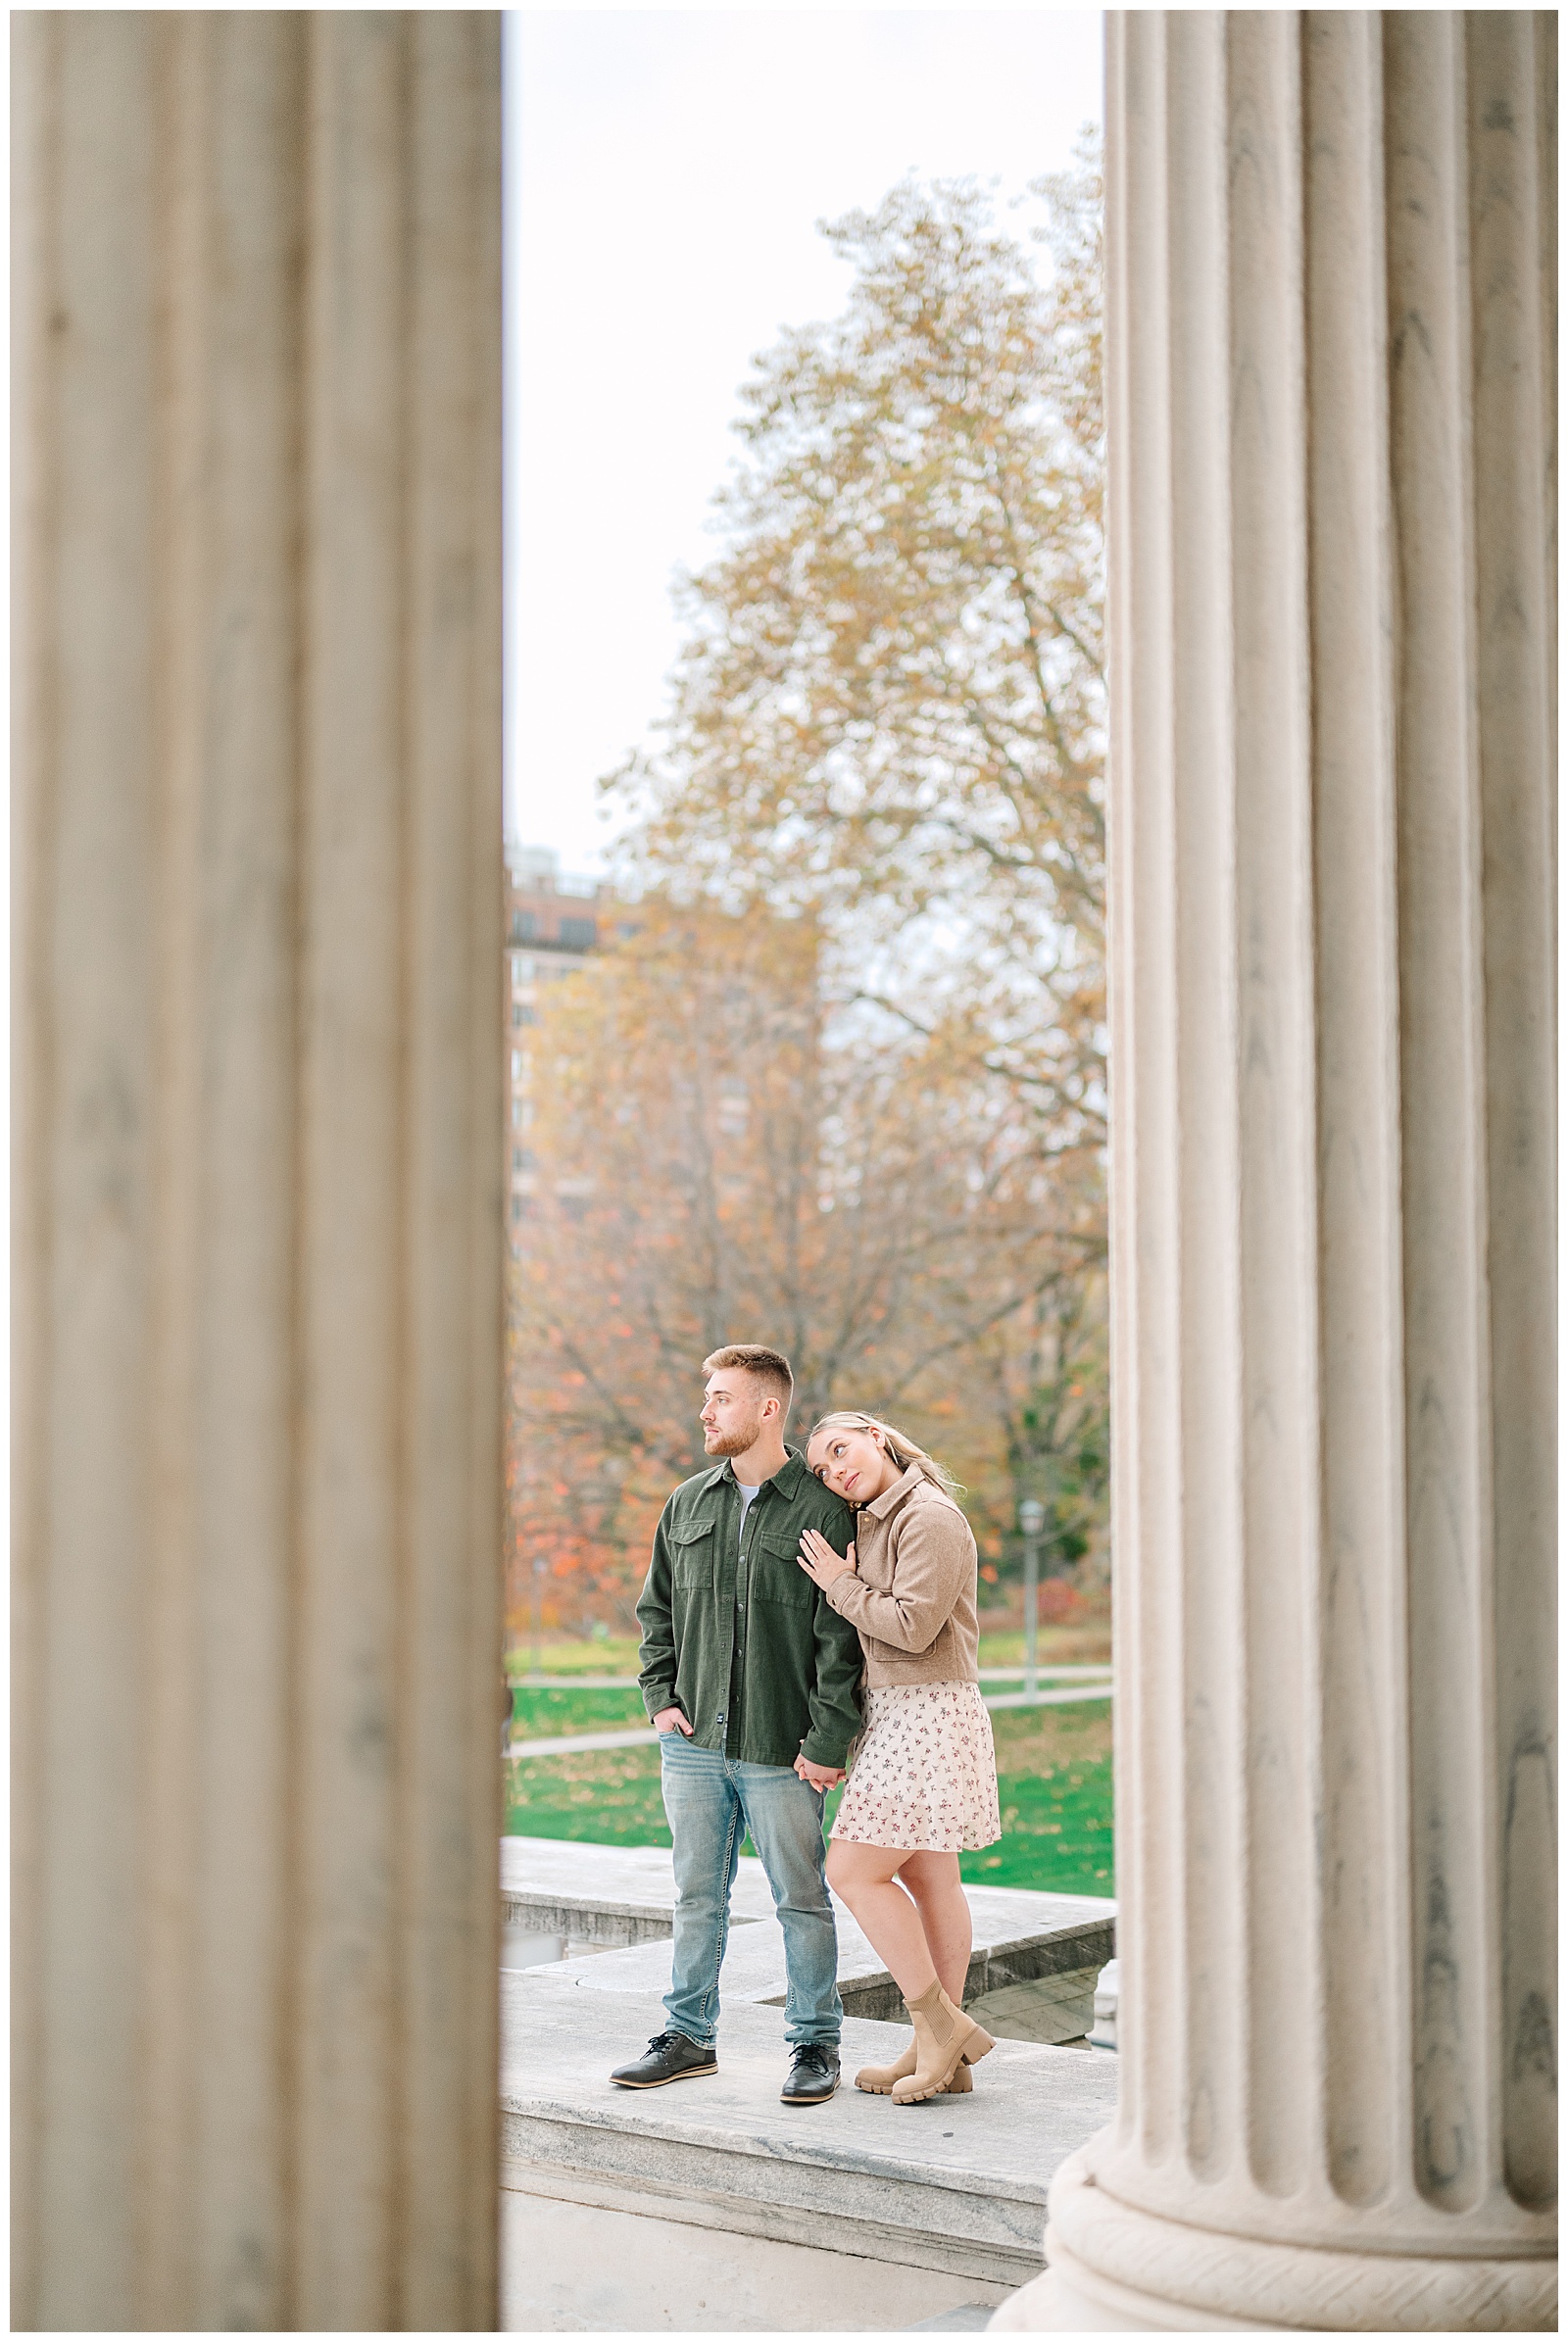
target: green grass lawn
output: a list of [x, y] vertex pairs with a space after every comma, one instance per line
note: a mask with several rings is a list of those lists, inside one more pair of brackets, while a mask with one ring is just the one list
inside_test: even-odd
[[624, 1688], [537, 1687], [513, 1684], [514, 1737], [537, 1738], [647, 1724], [647, 1719], [641, 1693], [633, 1683]]
[[[994, 1715], [1004, 1836], [995, 1846], [960, 1857], [966, 1881], [1109, 1896], [1114, 1892], [1110, 1745], [1110, 1702], [1002, 1712]], [[508, 1765], [508, 1833], [630, 1845], [664, 1845], [670, 1842], [660, 1792], [658, 1749], [652, 1746], [541, 1758]], [[519, 1727], [531, 1736], [607, 1729], [642, 1720], [640, 1700], [616, 1691], [557, 1691], [554, 1687], [515, 1694]], [[828, 1799], [829, 1820], [837, 1809], [837, 1793]]]
[[961, 1857], [961, 1873], [967, 1881], [1110, 1896], [1114, 1891], [1111, 1705], [1109, 1700], [1038, 1709], [1004, 1710], [991, 1717], [997, 1752], [1003, 1837], [994, 1847]]

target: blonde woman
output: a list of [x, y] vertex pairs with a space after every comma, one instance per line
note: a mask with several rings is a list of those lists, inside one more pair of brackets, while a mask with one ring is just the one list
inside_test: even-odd
[[961, 2012], [972, 1940], [969, 1909], [960, 1884], [958, 1852], [994, 1843], [1001, 1831], [993, 1738], [978, 1683], [977, 1554], [974, 1539], [944, 1469], [896, 1428], [861, 1412], [824, 1415], [810, 1434], [806, 1460], [818, 1479], [856, 1510], [856, 1541], [843, 1557], [809, 1529], [802, 1535], [799, 1562], [840, 1615], [856, 1626], [864, 1651], [864, 1725], [831, 1836], [826, 1876], [893, 1975], [908, 2006], [914, 2037], [896, 2066], [861, 2070], [856, 2086], [906, 2104], [971, 2088], [968, 2069], [993, 2046], [990, 2036]]

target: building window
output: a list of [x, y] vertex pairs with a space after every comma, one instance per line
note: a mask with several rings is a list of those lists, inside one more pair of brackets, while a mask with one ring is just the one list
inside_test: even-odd
[[534, 1025], [537, 1021], [536, 1013], [532, 1006], [520, 1000], [513, 1003], [512, 1020], [514, 1027], [525, 1027]]
[[526, 944], [535, 941], [537, 934], [537, 921], [534, 913], [525, 910], [514, 909], [511, 920], [510, 942], [514, 945]]
[[560, 922], [559, 940], [563, 949], [585, 951], [594, 949], [597, 941], [597, 922], [594, 918], [576, 917], [563, 917]]
[[531, 982], [534, 972], [533, 960], [528, 955], [515, 951], [512, 958], [512, 982], [514, 987], [519, 987]]
[[523, 1056], [520, 1050], [513, 1049], [511, 1059], [512, 1083], [516, 1084], [521, 1079], [523, 1063]]
[[522, 1220], [524, 1213], [524, 1198], [521, 1194], [514, 1194], [512, 1199], [512, 1219], [514, 1224]]
[[523, 1124], [522, 1108], [523, 1102], [519, 1098], [514, 1098], [512, 1101], [512, 1124], [514, 1129], [522, 1128]]

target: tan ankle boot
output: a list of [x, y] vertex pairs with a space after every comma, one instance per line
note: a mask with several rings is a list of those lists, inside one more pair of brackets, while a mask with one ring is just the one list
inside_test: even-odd
[[[897, 2082], [915, 2073], [918, 2055], [918, 2038], [911, 2034], [910, 2042], [895, 2065], [861, 2069], [855, 2077], [855, 2087], [871, 2094], [891, 2094]], [[972, 2090], [972, 2082], [966, 2061], [961, 2060], [944, 2088], [946, 2094], [965, 2094]]]
[[918, 2000], [906, 2003], [916, 2036], [916, 2069], [896, 2082], [891, 2093], [896, 2104], [911, 2104], [942, 2093], [965, 2059], [972, 2066], [994, 2046], [991, 2036], [950, 2000], [937, 1981]]
[[913, 2074], [916, 2070], [918, 2044], [916, 2036], [912, 2035], [909, 2042], [896, 2064], [884, 2067], [869, 2067], [859, 2070], [855, 2076], [855, 2086], [859, 2090], [874, 2094], [890, 2094], [899, 2081]]

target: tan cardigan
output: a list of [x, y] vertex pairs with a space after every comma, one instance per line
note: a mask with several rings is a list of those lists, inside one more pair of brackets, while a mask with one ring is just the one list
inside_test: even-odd
[[977, 1548], [961, 1507], [912, 1467], [895, 1485], [856, 1513], [855, 1572], [838, 1576], [826, 1589], [827, 1601], [858, 1628], [865, 1654], [864, 1683], [869, 1687], [942, 1681], [978, 1681]]

